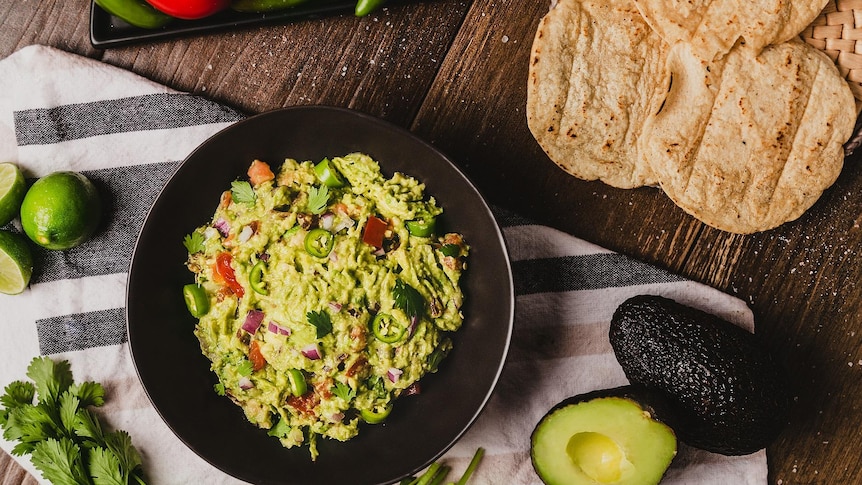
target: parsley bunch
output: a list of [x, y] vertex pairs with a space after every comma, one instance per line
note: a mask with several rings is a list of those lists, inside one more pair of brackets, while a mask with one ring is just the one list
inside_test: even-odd
[[142, 475], [140, 455], [132, 445], [130, 435], [122, 430], [107, 432], [103, 430], [98, 418], [88, 407], [104, 405], [104, 388], [96, 382], [74, 383], [69, 361], [54, 362], [46, 356], [32, 359], [26, 374], [33, 382], [15, 381], [6, 386], [5, 392], [0, 398], [0, 424], [5, 439], [18, 442], [11, 452], [17, 456], [31, 454], [31, 461], [47, 480], [56, 485], [123, 485], [133, 483], [145, 485]]

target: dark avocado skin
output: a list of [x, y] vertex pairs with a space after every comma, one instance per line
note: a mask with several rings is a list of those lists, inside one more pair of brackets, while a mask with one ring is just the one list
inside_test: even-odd
[[673, 412], [673, 408], [664, 393], [635, 384], [631, 384], [614, 388], [595, 390], [570, 397], [556, 404], [546, 415], [566, 406], [589, 401], [600, 398], [617, 398], [629, 400], [637, 404], [650, 415], [652, 419], [670, 425], [665, 419], [665, 415]]
[[680, 440], [692, 446], [724, 455], [746, 455], [764, 448], [774, 440], [788, 422], [792, 399], [784, 372], [771, 358], [766, 349], [752, 333], [710, 314], [659, 296], [641, 295], [629, 299], [618, 307], [610, 324], [609, 338], [616, 357], [630, 381], [662, 392], [669, 398], [670, 408], [663, 417], [676, 432]]

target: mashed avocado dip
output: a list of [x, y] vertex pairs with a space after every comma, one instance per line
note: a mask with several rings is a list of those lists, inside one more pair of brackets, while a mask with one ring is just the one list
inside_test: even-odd
[[436, 226], [443, 209], [424, 193], [424, 184], [398, 172], [388, 179], [382, 175], [378, 163], [366, 155], [355, 153], [314, 163], [287, 159], [276, 174], [267, 163], [255, 160], [248, 169], [249, 181], [235, 181], [223, 195], [211, 222], [194, 230], [184, 241], [189, 253], [187, 264], [197, 283], [187, 285], [183, 291], [190, 311], [199, 321], [194, 331], [219, 380], [215, 390], [240, 405], [249, 421], [267, 430], [287, 448], [308, 443], [314, 460], [317, 435], [344, 441], [357, 434], [360, 420], [374, 425], [386, 419], [397, 397], [419, 392], [418, 380], [435, 369], [453, 345], [449, 335], [461, 327], [463, 295], [458, 285], [469, 249], [459, 234], [437, 235]]

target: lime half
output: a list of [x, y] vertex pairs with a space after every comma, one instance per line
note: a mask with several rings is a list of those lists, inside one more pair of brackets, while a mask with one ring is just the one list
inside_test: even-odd
[[29, 238], [38, 244], [49, 249], [64, 250], [78, 245], [89, 239], [97, 228], [101, 214], [101, 202], [96, 188], [90, 180], [80, 173], [68, 171], [50, 173], [36, 181], [28, 190], [22, 203], [20, 211], [21, 225]]
[[27, 240], [23, 235], [0, 229], [0, 293], [9, 294], [18, 294], [24, 291], [29, 283], [33, 268], [33, 262], [31, 253]]
[[26, 191], [26, 182], [23, 175], [17, 166], [11, 163], [0, 163], [0, 226], [5, 225], [17, 216]]

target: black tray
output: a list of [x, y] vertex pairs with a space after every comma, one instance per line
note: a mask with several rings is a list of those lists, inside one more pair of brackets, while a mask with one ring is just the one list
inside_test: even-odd
[[184, 20], [176, 19], [164, 27], [157, 29], [146, 29], [133, 26], [109, 14], [93, 2], [91, 6], [90, 25], [90, 41], [95, 48], [101, 49], [169, 38], [186, 35], [198, 34], [251, 26], [282, 23], [318, 18], [329, 15], [351, 13], [355, 7], [355, 0], [309, 0], [308, 4], [298, 6], [275, 12], [257, 14], [236, 12], [229, 9], [209, 17], [197, 20]]

